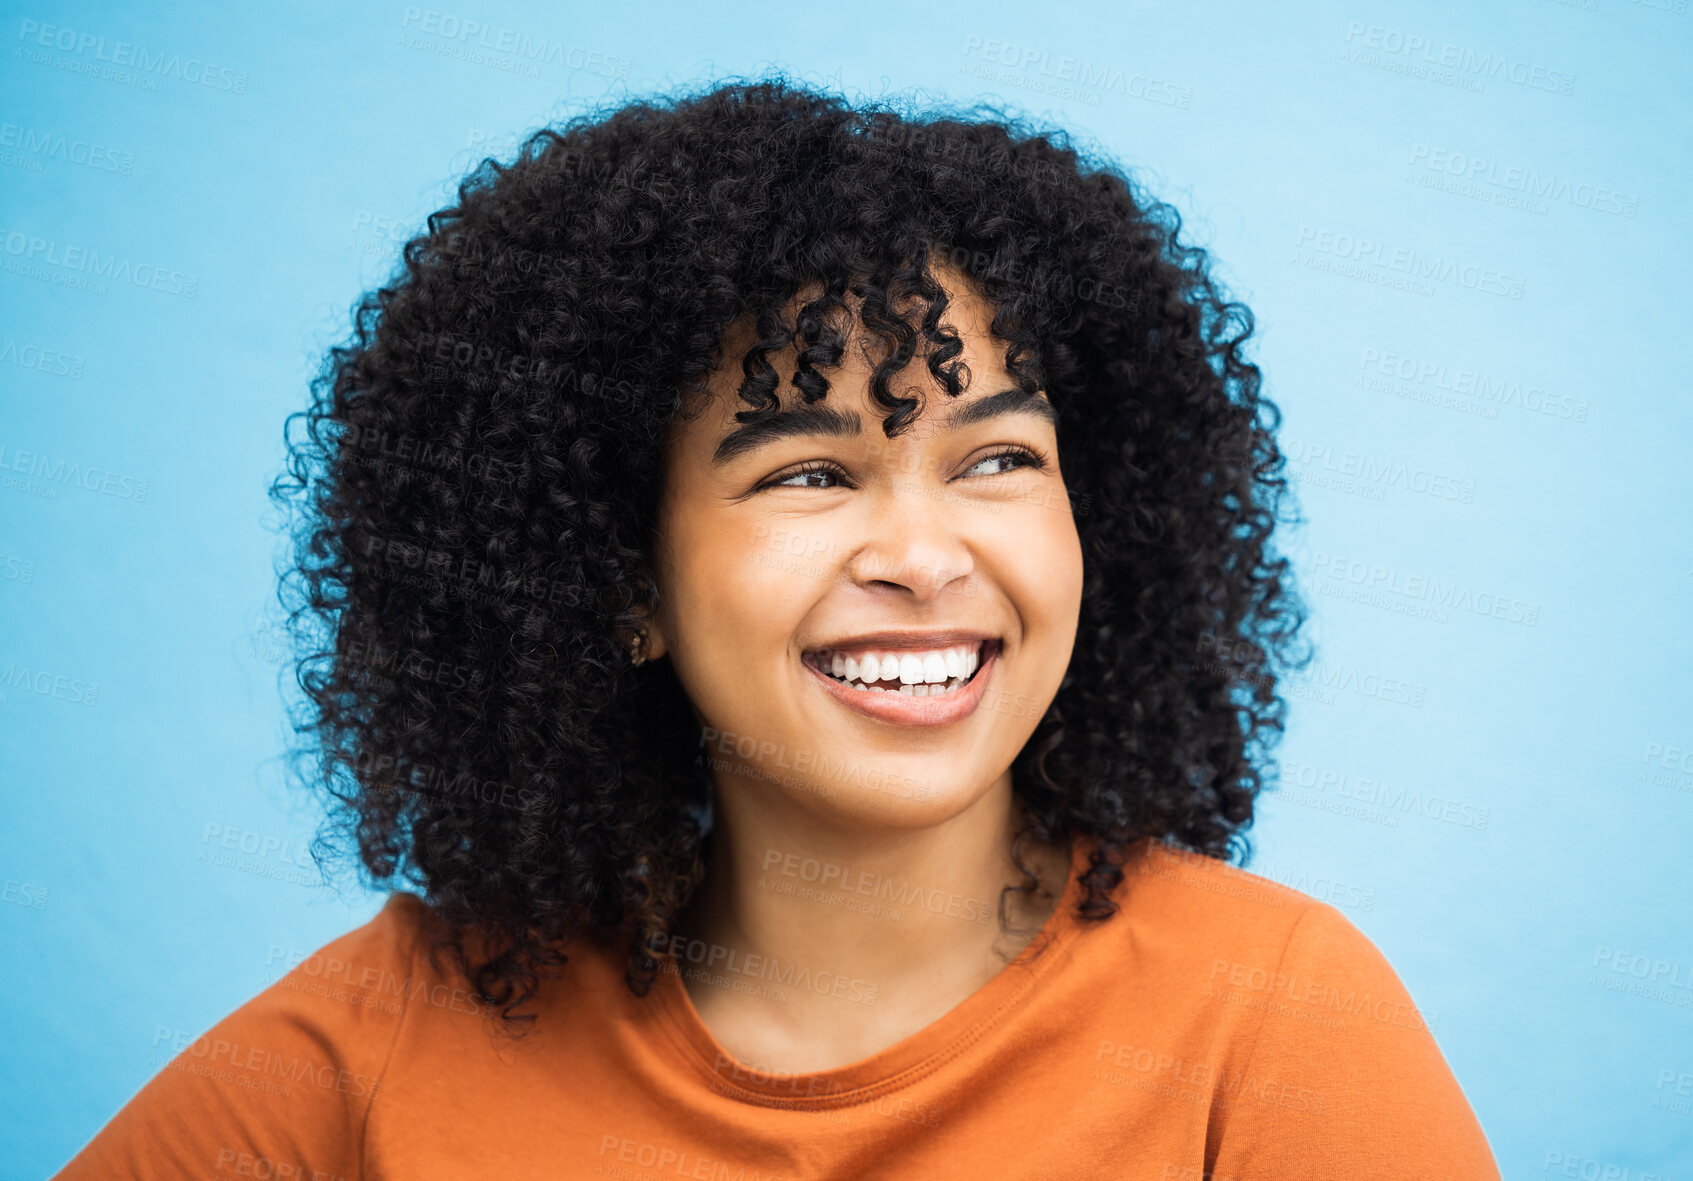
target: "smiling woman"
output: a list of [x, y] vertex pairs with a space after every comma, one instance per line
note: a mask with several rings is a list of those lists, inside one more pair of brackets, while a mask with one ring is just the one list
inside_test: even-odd
[[[485, 162], [405, 252], [405, 269], [356, 308], [354, 340], [330, 356], [277, 499], [299, 509], [293, 596], [309, 779], [330, 805], [323, 838], [392, 892], [386, 907], [184, 1048], [60, 1175], [459, 1178], [479, 1176], [892, 1177], [1497, 1177], [1486, 1143], [1423, 1018], [1380, 953], [1332, 907], [1233, 867], [1283, 714], [1275, 677], [1292, 661], [1303, 610], [1270, 543], [1283, 491], [1274, 412], [1244, 351], [1252, 316], [1220, 295], [1171, 211], [1049, 134], [989, 118], [907, 118], [770, 81], [630, 106], [533, 135], [511, 163]], [[467, 671], [449, 682], [371, 653]], [[512, 790], [464, 794], [461, 779]]]

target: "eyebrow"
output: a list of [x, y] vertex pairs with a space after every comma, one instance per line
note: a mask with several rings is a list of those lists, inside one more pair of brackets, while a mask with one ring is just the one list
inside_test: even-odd
[[[718, 444], [711, 461], [713, 466], [725, 465], [742, 455], [781, 439], [795, 437], [858, 437], [863, 431], [863, 421], [856, 412], [844, 411], [826, 405], [802, 403], [762, 421], [743, 424], [724, 437]], [[1033, 415], [1057, 428], [1057, 411], [1049, 400], [1012, 388], [956, 408], [941, 420], [940, 428], [945, 431], [955, 431], [990, 419], [1013, 414]]]

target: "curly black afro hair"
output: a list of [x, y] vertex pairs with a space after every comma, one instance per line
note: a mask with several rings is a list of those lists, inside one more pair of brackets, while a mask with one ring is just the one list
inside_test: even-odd
[[[699, 754], [700, 727], [667, 660], [632, 668], [627, 641], [658, 593], [646, 562], [662, 481], [666, 429], [721, 364], [724, 329], [745, 315], [760, 339], [738, 362], [745, 419], [775, 412], [782, 377], [765, 356], [796, 344], [792, 383], [808, 401], [824, 396], [843, 348], [831, 317], [851, 291], [864, 325], [890, 346], [871, 383], [890, 438], [916, 413], [888, 384], [925, 340], [924, 363], [950, 395], [960, 390], [937, 267], [965, 275], [994, 311], [992, 329], [1020, 388], [1045, 390], [1059, 412], [1058, 442], [1086, 567], [1077, 645], [1059, 691], [1011, 768], [1026, 834], [1056, 843], [1094, 836], [1079, 916], [1108, 919], [1131, 845], [1149, 838], [1217, 859], [1239, 855], [1286, 708], [1275, 688], [1306, 618], [1286, 563], [1269, 545], [1287, 487], [1274, 434], [1281, 417], [1241, 349], [1254, 329], [1250, 310], [1221, 296], [1202, 249], [1179, 244], [1180, 216], [1109, 165], [1086, 162], [1062, 132], [1033, 132], [988, 109], [919, 118], [768, 78], [622, 106], [529, 135], [509, 164], [484, 159], [410, 243], [390, 282], [354, 305], [352, 337], [326, 358], [270, 496], [291, 509], [293, 548], [281, 583], [306, 700], [293, 708], [305, 781], [329, 797], [319, 857], [356, 856], [367, 883], [415, 883], [441, 922], [434, 944], [511, 1026], [534, 1019], [519, 1009], [579, 937], [628, 949], [627, 985], [646, 995], [661, 943], [706, 873], [712, 786]], [[915, 324], [890, 309], [914, 297], [927, 310]]]

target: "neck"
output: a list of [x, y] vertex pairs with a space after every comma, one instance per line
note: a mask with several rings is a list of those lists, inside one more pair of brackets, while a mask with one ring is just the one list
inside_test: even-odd
[[[704, 945], [705, 957], [682, 960], [683, 982], [698, 1013], [722, 1044], [744, 1062], [782, 1060], [792, 1069], [819, 1069], [866, 1056], [937, 1019], [997, 975], [1051, 916], [1068, 876], [1069, 850], [1026, 841], [1021, 855], [1041, 881], [1041, 890], [1006, 895], [1008, 926], [1003, 932], [999, 917], [1002, 888], [1026, 882], [1009, 855], [1019, 820], [1008, 771], [969, 807], [938, 824], [915, 829], [855, 825], [805, 809], [791, 798], [724, 777], [718, 784], [707, 876], [678, 925], [678, 934]], [[751, 983], [758, 973], [740, 977], [722, 965], [749, 963], [754, 955], [831, 982], [829, 988], [780, 988], [781, 997], [727, 987], [727, 981]]]

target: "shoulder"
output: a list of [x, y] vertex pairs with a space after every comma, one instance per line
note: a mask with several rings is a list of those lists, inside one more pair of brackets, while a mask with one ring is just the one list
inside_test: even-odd
[[[473, 987], [456, 969], [444, 951], [440, 921], [416, 894], [396, 891], [370, 920], [307, 955], [290, 955], [286, 974], [233, 1017], [311, 1024], [325, 1043], [347, 1046], [367, 1066], [380, 1061], [377, 1071], [384, 1070], [402, 1040], [442, 1036], [446, 1027], [480, 1028], [481, 1021], [495, 1010], [477, 998]], [[466, 953], [473, 957], [486, 951], [476, 933], [465, 934]]]
[[1398, 1029], [1427, 1031], [1427, 1024], [1381, 949], [1345, 915], [1331, 904], [1214, 858], [1179, 850], [1157, 842], [1143, 842], [1125, 864], [1125, 877], [1115, 894], [1124, 922], [1118, 937], [1134, 944], [1141, 967], [1155, 975], [1171, 976], [1170, 985], [1201, 985], [1205, 997], [1255, 1015], [1239, 1025], [1241, 1034], [1254, 1038], [1265, 1016], [1298, 1014], [1317, 1027], [1362, 1017]]
[[1157, 841], [1143, 841], [1134, 848], [1123, 865], [1124, 877], [1112, 896], [1121, 911], [1107, 926], [1124, 917], [1123, 930], [1133, 929], [1140, 942], [1171, 957], [1204, 956], [1207, 972], [1228, 975], [1276, 965], [1287, 955], [1303, 962], [1320, 961], [1353, 967], [1386, 964], [1379, 951], [1338, 909], [1304, 893], [1209, 856], [1178, 849]]
[[436, 974], [427, 951], [427, 908], [416, 894], [391, 893], [374, 917], [306, 954], [291, 952], [277, 963], [283, 974], [182, 1050], [178, 1062], [188, 1060], [310, 1084], [355, 1104], [375, 1095], [389, 1055], [420, 984], [428, 987]]
[[367, 1065], [390, 1044], [395, 1026], [405, 1011], [412, 980], [432, 973], [426, 947], [427, 908], [417, 895], [400, 892], [390, 894], [374, 917], [310, 952], [284, 952], [276, 963], [282, 974], [186, 1050], [192, 1053], [217, 1031], [261, 1034], [273, 1039], [287, 1038], [289, 1031], [308, 1032], [325, 1054]]
[[1212, 1118], [1208, 1156], [1218, 1176], [1365, 1175], [1415, 1165], [1403, 1174], [1495, 1179], [1498, 1175], [1480, 1126], [1436, 1042], [1428, 1021], [1377, 944], [1334, 906], [1219, 860], [1147, 842], [1132, 855], [1116, 895], [1124, 925], [1099, 946], [1125, 968], [1133, 988], [1150, 992], [1163, 1020], [1186, 1028], [1209, 1049]]
[[67, 1178], [125, 1176], [146, 1181], [253, 1167], [253, 1162], [310, 1160], [327, 1173], [354, 1176], [358, 1172], [364, 1120], [379, 1091], [401, 1029], [421, 987], [426, 994], [433, 985], [421, 943], [427, 911], [417, 896], [396, 892], [370, 920], [307, 955], [290, 955], [283, 975], [197, 1037], [184, 1034], [172, 1048], [175, 1054], [58, 1175]]
[[[412, 893], [394, 892], [371, 919], [308, 953], [290, 952], [284, 961], [285, 973], [273, 986], [311, 993], [310, 981], [356, 988], [376, 986], [384, 976], [409, 975], [419, 967], [419, 952], [425, 950], [429, 910], [420, 897]], [[421, 967], [429, 969], [429, 956], [423, 954]]]

